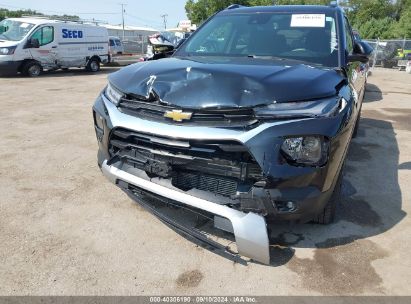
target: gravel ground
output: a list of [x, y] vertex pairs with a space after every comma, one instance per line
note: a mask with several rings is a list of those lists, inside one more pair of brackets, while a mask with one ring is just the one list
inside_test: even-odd
[[81, 71], [57, 72], [46, 74], [36, 79], [19, 78], [0, 78], [0, 194], [0, 295], [235, 295], [411, 295], [411, 288], [408, 281], [411, 276], [411, 220], [407, 215], [411, 210], [411, 75], [399, 71], [376, 69], [369, 80], [360, 128], [359, 137], [353, 141], [349, 154], [343, 184], [344, 197], [335, 224], [326, 227], [309, 224], [292, 226], [288, 225], [274, 227], [271, 236], [273, 242], [271, 267], [250, 263], [246, 266], [234, 263], [192, 243], [164, 225], [104, 178], [96, 164], [97, 147], [92, 121], [91, 108], [95, 98], [106, 83], [107, 74], [116, 68], [106, 68], [99, 74], [91, 75]]

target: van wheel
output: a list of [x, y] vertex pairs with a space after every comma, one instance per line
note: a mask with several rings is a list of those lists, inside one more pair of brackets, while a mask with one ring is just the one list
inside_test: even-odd
[[24, 65], [22, 69], [22, 73], [26, 76], [31, 77], [37, 77], [41, 74], [43, 69], [42, 68], [40, 64], [34, 61], [29, 61]]
[[87, 65], [86, 70], [90, 72], [98, 72], [100, 69], [100, 63], [98, 59], [93, 58], [92, 60], [91, 58]]
[[343, 176], [343, 167], [340, 172], [339, 176], [331, 197], [327, 204], [321, 212], [322, 213], [318, 214], [316, 218], [314, 218], [313, 222], [317, 224], [328, 225], [326, 224], [331, 224], [334, 220], [337, 207], [341, 199], [341, 191]]

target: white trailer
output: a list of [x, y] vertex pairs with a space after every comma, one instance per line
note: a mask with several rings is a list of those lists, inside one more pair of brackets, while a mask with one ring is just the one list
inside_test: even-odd
[[66, 69], [72, 67], [84, 67], [91, 72], [95, 72], [99, 71], [101, 63], [107, 63], [109, 59], [108, 41], [109, 42], [107, 29], [103, 27], [93, 25], [40, 18], [11, 18], [0, 21], [0, 74], [14, 74], [18, 72], [31, 77], [39, 75], [44, 70], [49, 70]]

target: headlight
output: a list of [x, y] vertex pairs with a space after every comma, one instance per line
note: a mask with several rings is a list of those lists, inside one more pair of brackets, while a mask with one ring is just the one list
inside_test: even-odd
[[0, 54], [3, 55], [10, 55], [14, 54], [15, 49], [17, 48], [15, 47], [9, 47], [7, 48], [0, 48]]
[[329, 147], [329, 143], [327, 139], [321, 136], [307, 136], [303, 137], [294, 137], [285, 139], [282, 145], [281, 149], [286, 158], [292, 163], [296, 164], [312, 166], [321, 166], [325, 164], [327, 160]]
[[343, 110], [347, 106], [347, 101], [342, 98], [336, 96], [334, 97], [328, 98], [320, 100], [311, 101], [295, 102], [291, 102], [275, 103], [262, 107], [255, 109], [255, 117], [262, 119], [283, 118], [291, 117], [295, 118], [296, 117], [330, 117], [334, 116]]
[[105, 94], [108, 99], [114, 104], [117, 106], [124, 95], [124, 94], [119, 91], [116, 89], [109, 83], [106, 88], [105, 90]]

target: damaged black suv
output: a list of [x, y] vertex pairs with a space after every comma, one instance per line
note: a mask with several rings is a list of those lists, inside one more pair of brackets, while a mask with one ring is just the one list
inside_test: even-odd
[[342, 10], [335, 6], [289, 6], [245, 7], [233, 5], [212, 17], [168, 58], [131, 65], [109, 76], [109, 83], [93, 106], [94, 123], [99, 146], [98, 163], [104, 175], [169, 224], [199, 240], [207, 241], [203, 235], [161, 215], [150, 204], [154, 201], [190, 209], [214, 217], [216, 227], [234, 233], [239, 253], [260, 262], [269, 263], [269, 246], [266, 223], [277, 220], [300, 222], [314, 221], [323, 224], [332, 222], [338, 201], [342, 168], [352, 136], [357, 132], [367, 76], [367, 63], [371, 48], [366, 43], [355, 41], [349, 23]]

